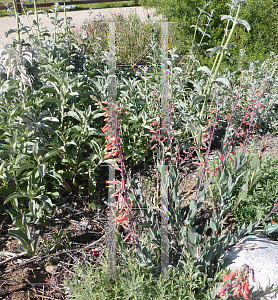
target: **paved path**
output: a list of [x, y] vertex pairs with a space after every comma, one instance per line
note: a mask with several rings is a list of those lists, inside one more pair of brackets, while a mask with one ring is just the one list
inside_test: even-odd
[[[107, 20], [111, 19], [114, 15], [123, 14], [126, 18], [131, 14], [137, 14], [143, 22], [148, 19], [148, 14], [153, 21], [158, 21], [160, 17], [154, 17], [155, 9], [148, 9], [148, 10], [143, 7], [122, 7], [120, 8], [116, 8], [96, 9], [92, 10], [92, 13], [90, 17], [91, 20], [96, 19], [98, 14], [101, 14], [103, 20]], [[10, 29], [16, 29], [16, 21], [14, 17], [0, 17], [0, 47], [12, 41], [12, 36], [15, 36], [17, 34], [10, 34], [7, 39], [4, 34]], [[68, 11], [66, 16], [74, 18], [73, 19], [71, 24], [77, 27], [82, 25], [84, 21], [89, 20], [89, 10], [81, 10], [79, 11]], [[54, 27], [51, 23], [50, 17], [55, 15], [51, 12], [48, 17], [41, 13], [39, 16], [44, 27]], [[28, 25], [26, 17], [22, 15], [21, 19], [24, 24]], [[29, 18], [30, 23], [32, 24], [34, 19], [34, 15], [30, 15]], [[64, 13], [60, 12], [58, 17], [63, 18], [64, 17]], [[23, 35], [23, 39], [24, 37], [27, 35]]]

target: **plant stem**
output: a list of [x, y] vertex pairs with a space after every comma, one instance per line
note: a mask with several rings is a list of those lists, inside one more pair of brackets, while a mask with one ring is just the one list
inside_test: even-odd
[[13, 3], [15, 12], [15, 16], [17, 25], [18, 41], [19, 43], [21, 39], [20, 32], [20, 25], [19, 18], [17, 10], [17, 5], [16, 0], [13, 0]]
[[[215, 79], [220, 68], [220, 66], [223, 60], [225, 50], [226, 50], [234, 31], [237, 24], [239, 14], [241, 5], [239, 3], [236, 15], [233, 21], [233, 25], [229, 33], [228, 37], [224, 46], [215, 70], [214, 70], [213, 74], [211, 78], [210, 84], [208, 87], [207, 91], [205, 90], [204, 92], [205, 96], [205, 100], [202, 107], [200, 114], [200, 118], [202, 118], [204, 111], [205, 107], [207, 106], [207, 102], [211, 91], [212, 85]], [[216, 58], [217, 60], [217, 57]]]

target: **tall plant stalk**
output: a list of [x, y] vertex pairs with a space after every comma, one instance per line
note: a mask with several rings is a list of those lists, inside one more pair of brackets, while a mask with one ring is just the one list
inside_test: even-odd
[[206, 85], [203, 93], [205, 96], [205, 100], [202, 107], [200, 114], [200, 118], [202, 118], [204, 111], [204, 110], [207, 105], [208, 98], [209, 98], [213, 82], [215, 80], [219, 70], [224, 57], [225, 50], [226, 50], [228, 46], [235, 29], [235, 28], [238, 23], [238, 19], [240, 11], [241, 5], [239, 2], [235, 18], [233, 20], [233, 24], [226, 41], [223, 47], [220, 55], [216, 56], [213, 66], [213, 69], [216, 64], [216, 67], [214, 71], [212, 68], [213, 72], [213, 73], [210, 79], [208, 79], [208, 81]]
[[21, 38], [20, 31], [20, 23], [19, 16], [17, 10], [17, 5], [16, 0], [13, 0], [14, 9], [15, 13], [16, 22], [17, 26], [18, 42], [20, 42]]

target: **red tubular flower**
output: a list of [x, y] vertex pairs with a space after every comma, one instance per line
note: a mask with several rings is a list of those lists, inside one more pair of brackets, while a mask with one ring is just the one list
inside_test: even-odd
[[126, 217], [128, 213], [129, 209], [129, 207], [125, 212], [123, 216], [119, 216], [114, 220], [118, 223], [123, 222], [123, 221], [127, 221], [127, 218]]
[[226, 283], [223, 287], [218, 290], [217, 292], [221, 298], [226, 292], [227, 288], [229, 284], [230, 283]]
[[107, 123], [102, 129], [103, 132], [109, 131], [107, 130], [109, 129]]
[[119, 153], [117, 150], [115, 151], [113, 151], [112, 154], [113, 157], [117, 156]]
[[236, 272], [234, 271], [229, 274], [224, 275], [225, 278], [221, 280], [224, 282], [225, 282], [232, 279], [236, 274]]
[[248, 299], [249, 287], [249, 285], [248, 281], [244, 281], [243, 286], [243, 295], [244, 299]]
[[119, 212], [119, 214], [125, 209], [127, 208], [124, 206], [122, 206]]
[[110, 198], [118, 197], [119, 195], [119, 191], [116, 191], [115, 193], [110, 196]]
[[112, 145], [110, 141], [107, 145], [106, 143], [105, 150], [107, 151], [111, 150], [113, 146]]
[[117, 180], [113, 181], [111, 181], [105, 180], [106, 185], [109, 184], [116, 184], [116, 185], [121, 183]]
[[127, 221], [127, 218], [123, 216], [120, 216], [115, 219], [117, 223], [120, 223], [124, 221]]
[[105, 160], [107, 158], [109, 158], [113, 156], [113, 152], [110, 153], [104, 156]]
[[236, 287], [233, 293], [233, 297], [237, 296], [239, 294], [240, 290], [240, 285], [236, 286]]
[[131, 234], [130, 232], [123, 241], [124, 242], [126, 242], [130, 236]]

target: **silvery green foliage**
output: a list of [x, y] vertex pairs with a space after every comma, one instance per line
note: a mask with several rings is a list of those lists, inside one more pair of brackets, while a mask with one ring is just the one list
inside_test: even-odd
[[21, 45], [18, 45], [17, 49], [13, 49], [9, 48], [9, 49], [0, 50], [0, 73], [1, 77], [6, 77], [7, 80], [11, 77], [14, 77], [26, 85], [31, 86], [32, 84], [32, 76], [28, 72], [28, 66], [32, 66], [36, 60], [36, 54], [34, 50], [30, 49], [25, 49], [23, 50]]

